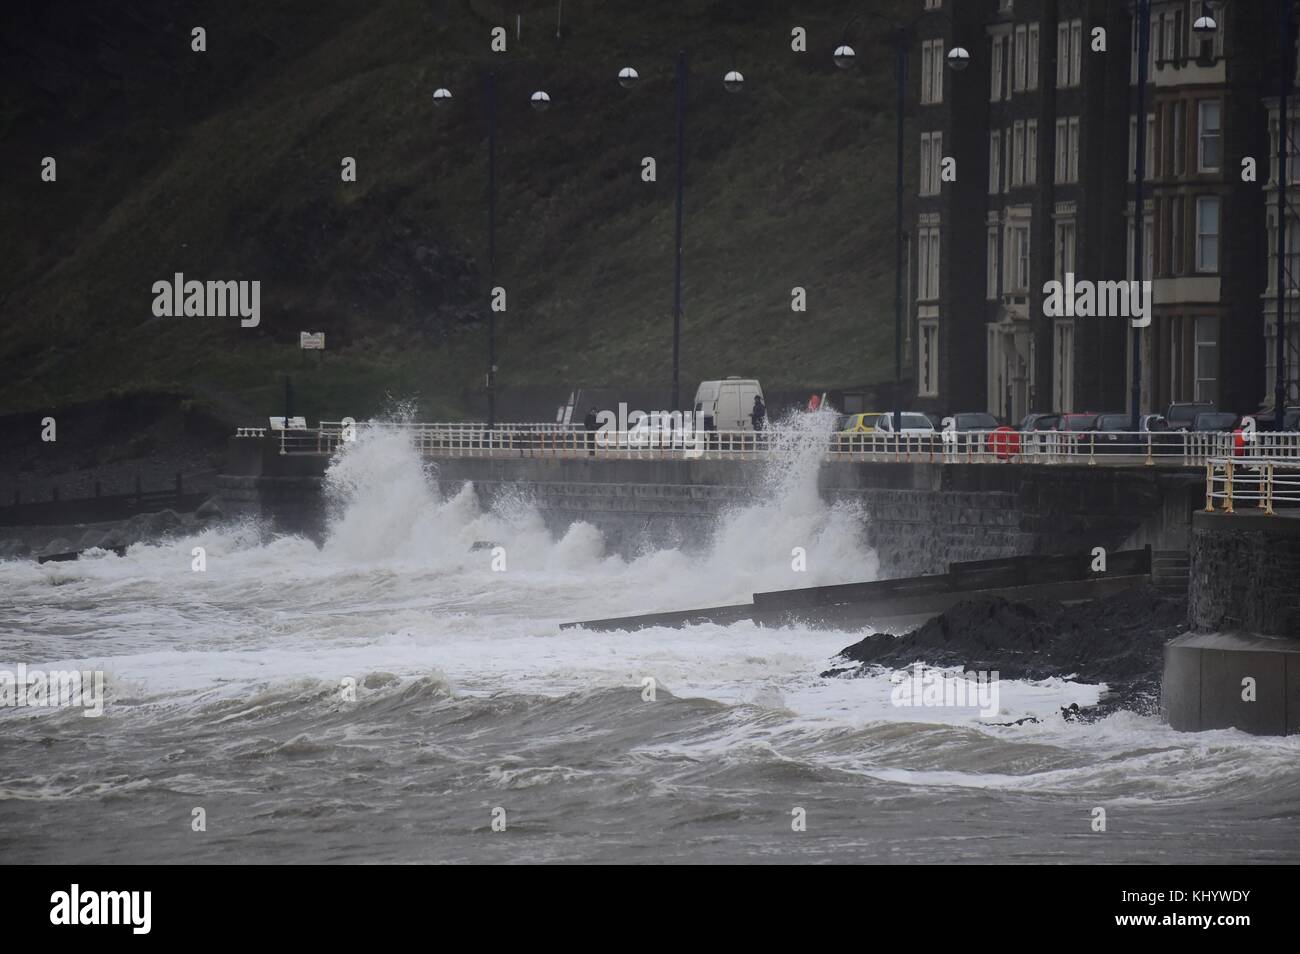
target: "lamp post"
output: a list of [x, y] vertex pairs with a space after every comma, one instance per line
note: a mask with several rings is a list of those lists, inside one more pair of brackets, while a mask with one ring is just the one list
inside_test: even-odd
[[[896, 92], [896, 181], [895, 198], [896, 232], [895, 315], [893, 421], [895, 434], [901, 434], [902, 370], [902, 347], [904, 316], [904, 242], [905, 228], [903, 208], [904, 184], [904, 123], [905, 89], [908, 55], [913, 30], [920, 17], [913, 20], [910, 24], [902, 25], [878, 16], [868, 15], [890, 27], [894, 45]], [[846, 22], [842, 43], [834, 50], [833, 59], [836, 66], [845, 71], [856, 64], [856, 52], [848, 42], [850, 27], [860, 14]], [[949, 50], [946, 60], [948, 67], [959, 72], [969, 66], [970, 54], [964, 47], [955, 46]], [[926, 11], [925, 15], [935, 11]]]
[[[676, 199], [674, 245], [675, 253], [671, 388], [671, 410], [680, 411], [679, 395], [680, 342], [683, 313], [683, 290], [685, 147], [685, 115], [687, 102], [688, 62], [686, 49], [681, 49], [677, 55], [675, 84], [676, 114]], [[723, 88], [730, 93], [739, 93], [744, 87], [744, 75], [734, 67], [734, 58], [732, 68], [723, 75]], [[618, 82], [625, 89], [630, 89], [639, 82], [640, 76], [635, 68], [628, 66], [619, 71]]]
[[[488, 125], [488, 180], [487, 195], [488, 225], [487, 248], [489, 290], [496, 286], [496, 179], [498, 96], [496, 71], [490, 70], [485, 73], [485, 95]], [[492, 430], [495, 425], [496, 340], [495, 311], [489, 304], [488, 323], [486, 391], [488, 405], [487, 429]], [[551, 96], [543, 89], [537, 89], [530, 96], [529, 103], [535, 111], [545, 112], [551, 104]], [[432, 99], [436, 108], [446, 107], [454, 99], [451, 90], [444, 86], [435, 90]]]

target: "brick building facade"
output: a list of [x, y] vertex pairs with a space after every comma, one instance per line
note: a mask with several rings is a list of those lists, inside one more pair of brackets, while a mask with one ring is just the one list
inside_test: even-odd
[[[1044, 313], [1045, 284], [1068, 274], [1098, 282], [1133, 278], [1138, 43], [1133, 4], [1109, 0], [916, 0], [921, 9], [910, 81], [919, 104], [908, 134], [920, 137], [913, 193], [912, 312], [917, 407], [929, 411], [986, 410], [1016, 423], [1030, 411], [1124, 411], [1130, 406], [1131, 326], [1123, 317], [1049, 317]], [[1152, 323], [1142, 331], [1142, 410], [1159, 410], [1172, 401], [1209, 400], [1239, 413], [1254, 410], [1273, 385], [1264, 383], [1272, 352], [1265, 316], [1277, 306], [1269, 281], [1271, 175], [1268, 90], [1276, 90], [1277, 37], [1271, 0], [1153, 0], [1145, 100], [1144, 277], [1152, 283]], [[959, 75], [943, 69], [943, 56], [955, 44], [971, 51], [971, 66]], [[1191, 29], [1207, 5], [1220, 26], [1208, 42]], [[1258, 181], [1243, 181], [1242, 158], [1257, 161]], [[955, 182], [939, 176], [944, 156], [958, 163]]]

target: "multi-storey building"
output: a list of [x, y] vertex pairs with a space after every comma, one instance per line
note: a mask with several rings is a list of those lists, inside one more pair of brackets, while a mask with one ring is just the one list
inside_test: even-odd
[[[1300, 103], [1290, 98], [1288, 104], [1286, 180], [1288, 191], [1285, 225], [1285, 263], [1282, 281], [1286, 336], [1284, 388], [1288, 405], [1300, 404], [1300, 217], [1295, 202], [1300, 198]], [[1279, 98], [1273, 95], [1265, 99], [1269, 132], [1269, 171], [1265, 186], [1268, 260], [1266, 288], [1263, 295], [1264, 335], [1264, 375], [1262, 403], [1271, 406], [1274, 401], [1277, 364], [1278, 260], [1278, 164], [1274, 158], [1278, 155], [1279, 117]], [[1300, 66], [1294, 79], [1300, 80]]]
[[[1142, 407], [1160, 407], [1172, 401], [1202, 400], [1245, 411], [1258, 405], [1263, 369], [1261, 297], [1265, 287], [1265, 220], [1261, 182], [1242, 180], [1242, 157], [1256, 157], [1267, 169], [1267, 142], [1260, 82], [1266, 28], [1260, 15], [1265, 3], [1213, 3], [1209, 6], [1219, 25], [1213, 39], [1203, 42], [1190, 29], [1204, 4], [1173, 0], [1152, 3], [1147, 88], [1150, 236], [1147, 274], [1154, 282], [1153, 324], [1143, 333]], [[1136, 61], [1129, 76], [1136, 91]], [[1132, 228], [1132, 202], [1125, 212]]]
[[[985, 409], [1014, 422], [1030, 411], [1125, 410], [1130, 404], [1132, 331], [1126, 318], [1045, 316], [1045, 283], [1068, 275], [1098, 282], [1133, 278], [1138, 51], [1134, 4], [1110, 0], [916, 0], [926, 10], [952, 8], [920, 20], [919, 167], [913, 242], [917, 407], [934, 411]], [[1208, 4], [1220, 27], [1206, 43], [1191, 28], [1206, 6], [1198, 0], [1153, 0], [1145, 103], [1144, 279], [1152, 281], [1152, 324], [1141, 332], [1143, 411], [1181, 400], [1211, 400], [1243, 412], [1258, 405], [1265, 368], [1263, 297], [1267, 299], [1265, 212], [1267, 127], [1261, 94], [1269, 31], [1259, 3], [1219, 1]], [[946, 97], [942, 56], [952, 43], [969, 48], [973, 64]], [[957, 181], [941, 181], [937, 173], [944, 155], [958, 158]], [[1261, 182], [1243, 181], [1241, 158], [1257, 158]]]

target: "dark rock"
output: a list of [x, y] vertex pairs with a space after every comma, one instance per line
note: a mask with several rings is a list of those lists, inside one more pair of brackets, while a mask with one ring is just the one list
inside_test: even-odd
[[1073, 706], [1066, 718], [1094, 717], [1121, 708], [1146, 713], [1157, 711], [1164, 643], [1186, 630], [1187, 601], [1144, 586], [1103, 598], [1066, 605], [1055, 601], [1013, 602], [1001, 597], [982, 597], [957, 604], [906, 635], [873, 634], [842, 651], [842, 658], [860, 664], [854, 670], [830, 669], [823, 676], [858, 676], [875, 667], [903, 668], [917, 661], [936, 667], [963, 667], [969, 671], [997, 670], [1002, 678], [1037, 680], [1060, 676], [1091, 684], [1105, 683], [1110, 691], [1094, 711], [1086, 713]]

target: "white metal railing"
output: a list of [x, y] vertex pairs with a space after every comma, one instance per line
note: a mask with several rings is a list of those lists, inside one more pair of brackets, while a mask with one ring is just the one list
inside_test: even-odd
[[[1199, 467], [1214, 459], [1257, 458], [1300, 461], [1300, 433], [1068, 432], [1021, 432], [1013, 430], [905, 434], [871, 433], [811, 434], [787, 431], [690, 431], [645, 428], [626, 431], [587, 431], [579, 425], [500, 424], [490, 429], [480, 423], [367, 423], [321, 422], [318, 428], [270, 432], [283, 454], [330, 455], [341, 445], [367, 430], [388, 430], [405, 434], [422, 455], [430, 457], [528, 457], [630, 459], [768, 459], [808, 444], [820, 444], [829, 460], [953, 463], [1059, 463]], [[239, 428], [236, 437], [265, 437], [266, 428]]]
[[1077, 432], [1020, 433], [1008, 430], [943, 434], [837, 434], [826, 436], [792, 435], [788, 432], [723, 431], [702, 433], [643, 430], [589, 432], [572, 426], [540, 425], [500, 425], [490, 430], [481, 424], [375, 424], [349, 425], [325, 421], [315, 430], [277, 432], [282, 453], [328, 454], [361, 430], [377, 428], [403, 431], [425, 456], [478, 457], [500, 456], [638, 458], [708, 458], [757, 459], [808, 441], [824, 443], [829, 459], [987, 463], [1000, 462], [1053, 463], [1068, 462], [1200, 466], [1210, 458], [1234, 455], [1300, 459], [1300, 434], [1288, 434]]
[[1300, 506], [1300, 460], [1241, 456], [1210, 459], [1206, 464], [1206, 512], [1213, 512], [1217, 509], [1233, 514], [1241, 504], [1252, 505], [1268, 514], [1275, 514], [1277, 506], [1290, 507]]

